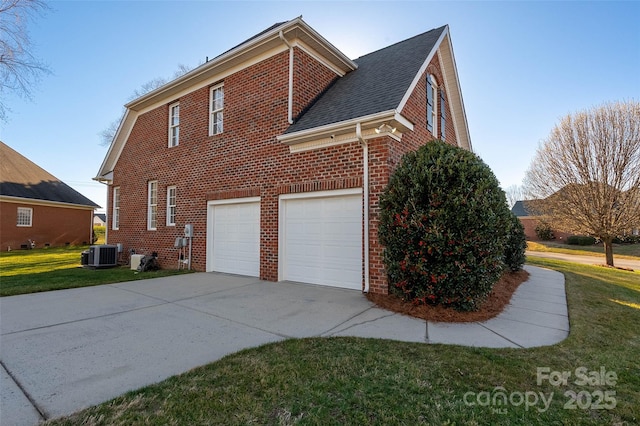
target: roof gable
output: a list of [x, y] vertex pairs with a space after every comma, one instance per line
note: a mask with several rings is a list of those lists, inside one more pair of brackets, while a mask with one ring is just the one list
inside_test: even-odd
[[429, 57], [446, 27], [443, 26], [363, 56], [354, 61], [359, 68], [337, 80], [297, 121], [288, 128], [285, 134], [293, 133], [390, 110], [398, 109], [404, 97], [424, 63], [425, 58]]
[[98, 205], [25, 157], [2, 142], [0, 142], [0, 196], [53, 202], [98, 208]]

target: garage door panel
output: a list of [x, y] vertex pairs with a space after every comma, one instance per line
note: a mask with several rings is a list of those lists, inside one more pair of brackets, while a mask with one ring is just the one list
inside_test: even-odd
[[260, 203], [253, 203], [211, 205], [212, 235], [208, 236], [212, 248], [211, 253], [212, 259], [210, 268], [214, 271], [232, 273], [251, 276], [259, 276], [260, 268], [260, 222], [259, 218], [260, 212]]
[[283, 210], [284, 218], [283, 278], [289, 280], [357, 289], [361, 289], [362, 273], [362, 200], [360, 194], [316, 198], [285, 199]]

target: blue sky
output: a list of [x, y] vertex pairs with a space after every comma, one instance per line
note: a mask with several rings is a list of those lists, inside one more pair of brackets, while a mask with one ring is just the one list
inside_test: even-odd
[[491, 167], [504, 188], [521, 182], [537, 147], [562, 116], [609, 101], [640, 99], [640, 2], [521, 2], [449, 1], [339, 2], [317, 1], [277, 2], [169, 1], [51, 1], [51, 10], [29, 25], [35, 55], [52, 70], [34, 87], [32, 100], [11, 96], [4, 100], [12, 110], [7, 123], [0, 123], [1, 140], [105, 208], [106, 186], [93, 181], [108, 148], [100, 145], [99, 133], [122, 114], [122, 106], [141, 85], [157, 77], [171, 77], [181, 63], [193, 67], [229, 49], [276, 22], [285, 21], [301, 15], [306, 22], [352, 59], [445, 24], [449, 24], [474, 151]]

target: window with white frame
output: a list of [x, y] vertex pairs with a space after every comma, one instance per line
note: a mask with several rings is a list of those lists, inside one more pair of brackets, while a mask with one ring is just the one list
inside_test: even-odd
[[209, 136], [223, 133], [224, 109], [224, 86], [221, 84], [210, 88], [210, 111], [209, 132]]
[[149, 181], [148, 184], [148, 230], [157, 230], [157, 203], [158, 199], [157, 194], [158, 181]]
[[176, 208], [177, 204], [176, 191], [176, 186], [168, 186], [167, 189], [167, 201], [166, 224], [168, 226], [176, 226]]
[[32, 227], [33, 208], [19, 207], [17, 209], [17, 227]]
[[120, 212], [120, 187], [113, 187], [112, 214], [112, 230], [119, 230]]
[[445, 106], [446, 106], [445, 94], [443, 89], [441, 89], [440, 92], [440, 138], [444, 141], [446, 138], [445, 130], [446, 128], [446, 110]]
[[178, 102], [170, 105], [169, 108], [169, 147], [174, 147], [179, 145], [179, 130], [180, 132], [179, 123], [179, 111], [180, 107]]
[[438, 112], [438, 96], [437, 83], [434, 76], [428, 73], [427, 78], [427, 128], [436, 138], [438, 133], [437, 131], [438, 123], [437, 119], [438, 117], [437, 110]]

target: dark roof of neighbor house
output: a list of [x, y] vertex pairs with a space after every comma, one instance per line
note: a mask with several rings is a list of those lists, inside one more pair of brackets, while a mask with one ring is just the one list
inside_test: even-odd
[[517, 201], [511, 209], [512, 213], [519, 217], [536, 216], [535, 212], [532, 210], [532, 206], [530, 205], [531, 201], [525, 201]]
[[446, 27], [442, 26], [361, 57], [353, 61], [358, 65], [357, 69], [336, 80], [334, 84], [286, 130], [287, 134], [322, 126], [397, 108], [418, 72]]
[[98, 205], [31, 161], [0, 141], [0, 195], [21, 198], [57, 202], [99, 208]]
[[98, 217], [100, 219], [104, 222], [106, 222], [106, 214], [102, 213], [96, 213], [95, 212], [94, 217]]

